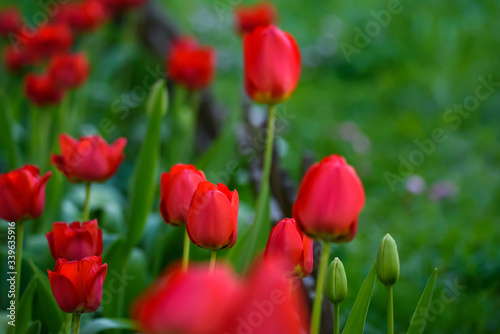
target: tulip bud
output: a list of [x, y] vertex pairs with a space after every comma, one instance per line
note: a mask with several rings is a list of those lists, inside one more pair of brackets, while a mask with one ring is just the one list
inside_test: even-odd
[[330, 301], [334, 304], [338, 304], [344, 300], [347, 294], [348, 288], [348, 284], [343, 264], [337, 256], [331, 263], [328, 268], [326, 282], [325, 292]]
[[387, 233], [382, 240], [378, 251], [376, 267], [377, 275], [379, 280], [385, 285], [389, 287], [395, 284], [398, 279], [400, 270], [399, 259], [397, 248], [397, 246], [393, 238]]

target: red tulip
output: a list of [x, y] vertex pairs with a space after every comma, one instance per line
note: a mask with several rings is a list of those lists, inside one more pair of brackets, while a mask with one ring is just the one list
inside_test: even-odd
[[108, 18], [107, 8], [101, 0], [85, 0], [73, 3], [69, 3], [62, 6], [56, 15], [55, 21], [69, 26], [78, 32], [83, 32], [90, 31], [102, 25]]
[[107, 270], [107, 264], [102, 264], [102, 257], [90, 256], [78, 261], [68, 261], [63, 258], [57, 260], [53, 272], [48, 270], [49, 279], [54, 297], [61, 310], [68, 313], [87, 313], [96, 311], [100, 304], [103, 291], [102, 287], [104, 282]]
[[256, 29], [250, 34], [245, 35], [243, 44], [245, 73], [245, 87], [248, 94], [255, 102], [267, 104], [274, 104], [282, 102], [288, 99], [296, 88], [299, 80], [301, 69], [301, 58], [299, 49], [294, 37], [274, 26], [260, 27]]
[[18, 9], [14, 7], [10, 7], [0, 11], [0, 36], [7, 36], [12, 33], [17, 33], [22, 25], [22, 19]]
[[161, 197], [160, 210], [165, 222], [174, 226], [182, 225], [186, 224], [187, 216], [192, 197], [199, 183], [206, 180], [204, 173], [198, 170], [192, 165], [177, 164], [171, 168], [170, 172], [163, 173], [161, 177]]
[[72, 89], [82, 85], [87, 79], [89, 75], [89, 66], [86, 55], [79, 53], [74, 54], [60, 55], [53, 57], [50, 63], [48, 72], [50, 76], [58, 86]]
[[51, 171], [41, 177], [37, 166], [31, 165], [27, 165], [23, 167], [4, 174], [0, 174], [0, 218], [12, 222], [38, 218], [43, 212], [45, 204], [45, 187], [52, 173]]
[[218, 250], [232, 247], [236, 241], [237, 235], [237, 224], [239, 200], [238, 194], [236, 190], [232, 192], [223, 184], [219, 183], [217, 186], [207, 181], [200, 182], [193, 196], [187, 218], [187, 231], [192, 242], [200, 247], [212, 250]]
[[30, 73], [25, 76], [24, 81], [24, 92], [27, 98], [34, 104], [41, 107], [59, 104], [62, 100], [65, 94], [64, 90], [56, 86], [54, 82], [50, 76], [46, 74], [38, 75]]
[[118, 12], [130, 9], [134, 7], [136, 7], [144, 5], [147, 1], [148, 0], [104, 0], [104, 2], [112, 12]]
[[177, 83], [191, 90], [196, 90], [204, 88], [210, 85], [213, 80], [215, 74], [216, 56], [215, 50], [211, 47], [201, 46], [192, 38], [184, 37], [175, 42], [167, 60], [167, 71], [172, 79]]
[[217, 266], [213, 273], [209, 273], [208, 266], [196, 265], [190, 267], [189, 272], [184, 272], [178, 267], [171, 269], [161, 277], [135, 302], [132, 312], [133, 316], [138, 322], [143, 332], [149, 334], [175, 333], [180, 334], [205, 334], [224, 333], [220, 329], [226, 316], [230, 311], [232, 306], [237, 299], [240, 289], [238, 280], [230, 270], [223, 266]]
[[116, 172], [124, 159], [124, 154], [122, 153], [127, 141], [125, 138], [120, 138], [111, 145], [108, 145], [102, 137], [96, 135], [85, 137], [81, 137], [78, 141], [66, 134], [59, 135], [59, 138], [62, 155], [51, 154], [51, 163], [57, 167], [70, 181], [75, 183], [82, 182], [104, 182], [113, 176]]
[[52, 256], [56, 260], [60, 258], [64, 258], [69, 261], [76, 260], [80, 260], [88, 256], [100, 256], [102, 253], [102, 230], [98, 228], [97, 220], [95, 218], [94, 220], [81, 223], [79, 222], [73, 222], [68, 227], [67, 223], [59, 222], [55, 222], [53, 225], [53, 230], [46, 234]]
[[258, 27], [264, 27], [275, 23], [277, 15], [274, 7], [272, 3], [266, 2], [262, 2], [251, 6], [241, 6], [237, 8], [234, 13], [235, 15], [235, 23], [237, 30], [239, 34], [251, 33]]
[[73, 40], [72, 32], [68, 26], [63, 24], [47, 24], [38, 28], [35, 35], [30, 39], [28, 43], [32, 52], [44, 57], [50, 57], [54, 55], [67, 52], [70, 48], [72, 46]]
[[294, 219], [285, 218], [278, 223], [271, 231], [266, 248], [264, 256], [265, 259], [276, 256], [283, 256], [287, 263], [288, 267], [288, 271], [293, 273], [293, 275], [302, 278], [309, 276], [311, 274], [313, 267], [313, 240], [303, 234]]
[[299, 225], [306, 234], [314, 238], [337, 242], [350, 241], [355, 236], [357, 229], [358, 217], [365, 203], [365, 195], [362, 183], [353, 167], [347, 164], [344, 158], [338, 155], [332, 155], [324, 158], [320, 163], [314, 164], [307, 172], [300, 186], [297, 199], [293, 208], [293, 214]]
[[22, 46], [16, 47], [10, 46], [5, 49], [4, 54], [4, 59], [5, 65], [8, 70], [12, 72], [17, 72], [29, 65], [33, 65], [34, 61], [33, 57], [29, 50]]

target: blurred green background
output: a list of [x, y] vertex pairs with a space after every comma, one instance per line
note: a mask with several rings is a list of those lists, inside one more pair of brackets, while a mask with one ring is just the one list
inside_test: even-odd
[[[472, 1], [400, 1], [399, 13], [391, 14], [389, 23], [371, 31], [367, 44], [347, 59], [341, 48], [356, 45], [357, 30], [377, 26], [374, 12], [388, 9], [389, 2], [360, 0], [310, 2], [277, 0], [279, 26], [296, 37], [303, 56], [303, 70], [300, 84], [291, 99], [279, 107], [287, 113], [286, 125], [277, 135], [278, 150], [282, 164], [298, 186], [302, 173], [301, 166], [304, 153], [312, 153], [316, 161], [332, 153], [340, 153], [356, 168], [365, 186], [367, 201], [359, 222], [358, 236], [350, 243], [335, 246], [332, 256], [338, 256], [344, 262], [350, 286], [349, 298], [341, 310], [342, 325], [364, 278], [374, 263], [380, 239], [389, 231], [399, 245], [402, 277], [395, 287], [396, 334], [405, 331], [421, 292], [434, 268], [439, 268], [439, 278], [430, 312], [427, 333], [499, 333], [500, 301], [500, 175], [498, 169], [500, 158], [500, 84], [466, 116], [448, 110], [455, 105], [473, 101], [482, 77], [500, 83], [500, 3], [494, 0]], [[102, 29], [79, 39], [77, 49], [88, 52], [92, 65], [91, 79], [73, 98], [85, 109], [85, 120], [73, 137], [95, 128], [103, 118], [111, 118], [116, 128], [102, 135], [110, 142], [120, 136], [128, 137], [127, 158], [114, 180], [94, 188], [92, 210], [100, 213], [100, 223], [106, 231], [105, 244], [110, 245], [114, 235], [123, 231], [125, 196], [134, 160], [145, 131], [144, 98], [132, 103], [117, 102], [141, 85], [149, 69], [164, 68], [164, 60], [143, 46], [137, 26], [142, 14], [138, 10], [108, 24]], [[221, 0], [207, 1], [165, 0], [158, 3], [183, 33], [196, 36], [202, 43], [213, 45], [218, 51], [218, 71], [213, 88], [215, 96], [227, 111], [222, 133], [209, 151], [198, 155], [197, 167], [203, 168], [209, 179], [226, 168], [228, 161], [235, 160], [240, 164], [228, 183], [241, 194], [240, 230], [245, 230], [252, 220], [253, 193], [249, 183], [247, 156], [238, 151], [237, 132], [242, 125], [241, 98], [243, 75], [240, 38], [233, 31], [232, 10], [236, 4], [250, 4], [255, 1]], [[164, 224], [157, 212], [151, 215], [141, 253], [152, 257], [148, 241], [158, 234], [165, 235], [164, 263], [180, 255], [180, 234]], [[378, 282], [368, 316], [366, 333], [383, 333], [385, 326], [385, 289]], [[0, 74], [1, 88], [17, 108], [20, 118], [29, 105], [22, 97], [22, 77], [6, 76], [3, 67]], [[67, 184], [65, 200], [53, 219], [67, 221], [77, 216], [84, 188]], [[51, 259], [43, 235], [35, 235], [27, 243], [28, 253], [49, 268]], [[422, 153], [415, 140], [429, 142], [435, 129], [443, 129], [446, 139], [434, 143], [431, 153]], [[0, 1], [20, 6], [27, 17], [41, 9], [34, 2]], [[419, 159], [410, 175], [399, 173], [401, 160]], [[28, 135], [21, 122], [14, 132], [20, 143]], [[6, 155], [0, 150], [0, 171], [7, 171]], [[130, 114], [122, 120], [116, 106], [126, 107]], [[168, 141], [170, 132], [168, 121], [164, 124], [164, 142]], [[400, 177], [392, 186], [388, 183], [387, 174]], [[194, 256], [207, 257], [206, 252], [198, 251]]]

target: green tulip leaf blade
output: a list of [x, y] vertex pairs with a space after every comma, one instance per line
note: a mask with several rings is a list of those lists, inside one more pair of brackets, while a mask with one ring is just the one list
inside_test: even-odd
[[437, 269], [435, 269], [428, 282], [422, 294], [418, 304], [412, 318], [407, 334], [420, 334], [424, 332], [427, 318], [431, 304], [435, 288], [437, 275]]
[[34, 276], [28, 285], [23, 293], [20, 301], [16, 324], [17, 329], [16, 332], [23, 333], [29, 326], [32, 317], [33, 303], [34, 296], [37, 288], [38, 279], [37, 276]]
[[37, 320], [27, 327], [27, 328], [24, 332], [24, 334], [40, 334], [41, 332], [41, 322]]
[[90, 321], [86, 323], [80, 331], [81, 334], [94, 334], [103, 332], [103, 331], [115, 329], [116, 330], [122, 330], [139, 331], [138, 327], [135, 322], [129, 319], [117, 318], [98, 318]]

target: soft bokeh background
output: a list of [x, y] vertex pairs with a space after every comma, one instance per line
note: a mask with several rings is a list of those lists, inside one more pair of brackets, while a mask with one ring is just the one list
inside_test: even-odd
[[[356, 29], [364, 30], [367, 23], [376, 22], [371, 11], [387, 10], [388, 2], [362, 0], [313, 2], [276, 0], [280, 27], [296, 36], [303, 56], [303, 73], [299, 86], [291, 99], [280, 107], [288, 117], [285, 128], [278, 132], [277, 145], [282, 164], [298, 187], [302, 173], [302, 159], [305, 153], [312, 154], [316, 161], [331, 153], [340, 153], [356, 168], [365, 186], [368, 200], [360, 218], [358, 235], [352, 243], [335, 246], [332, 256], [339, 256], [345, 265], [350, 286], [349, 296], [341, 311], [343, 325], [361, 283], [375, 261], [378, 244], [385, 233], [390, 232], [398, 244], [401, 262], [401, 277], [395, 288], [396, 334], [405, 331], [421, 292], [434, 268], [439, 268], [439, 278], [429, 318], [427, 333], [495, 333], [499, 331], [500, 289], [500, 178], [499, 167], [500, 85], [466, 118], [460, 116], [460, 125], [446, 121], [445, 112], [455, 104], [463, 104], [468, 96], [474, 96], [481, 76], [500, 83], [500, 3], [495, 0], [471, 1], [401, 1], [401, 12], [390, 16], [392, 21], [347, 60], [341, 48], [344, 42], [355, 47]], [[114, 179], [93, 189], [92, 208], [106, 232], [107, 247], [123, 229], [125, 196], [134, 160], [145, 131], [144, 112], [145, 98], [122, 99], [142, 85], [149, 69], [164, 71], [164, 61], [142, 44], [137, 28], [142, 13], [134, 12], [108, 24], [105, 28], [79, 39], [78, 49], [88, 52], [93, 66], [90, 81], [73, 95], [76, 107], [85, 110], [85, 120], [73, 136], [92, 130], [105, 117], [113, 120], [114, 130], [101, 134], [109, 141], [121, 136], [128, 137], [127, 159]], [[194, 35], [203, 43], [213, 45], [218, 51], [218, 70], [213, 89], [218, 102], [225, 105], [225, 123], [214, 148], [199, 153], [197, 166], [204, 169], [209, 179], [224, 171], [229, 160], [238, 160], [239, 166], [228, 183], [239, 191], [241, 199], [240, 229], [244, 231], [252, 220], [253, 195], [247, 171], [248, 156], [238, 151], [237, 132], [242, 125], [241, 100], [243, 74], [240, 39], [233, 33], [232, 8], [237, 4], [250, 4], [254, 1], [223, 0], [207, 1], [164, 0], [157, 3], [182, 33]], [[163, 258], [156, 261], [166, 264], [180, 254], [182, 234], [163, 223], [158, 212], [150, 216], [145, 239], [134, 255], [139, 259], [154, 257], [153, 240], [161, 238]], [[414, 141], [430, 140], [438, 127], [445, 132], [446, 139], [414, 166], [410, 177], [405, 173], [391, 188], [386, 174], [398, 175], [401, 159], [409, 160], [419, 148]], [[67, 184], [63, 205], [52, 212], [53, 220], [71, 221], [79, 213], [84, 188]], [[383, 333], [385, 326], [385, 289], [377, 282], [366, 329], [367, 333]], [[20, 116], [29, 104], [22, 97], [22, 78], [5, 74], [2, 67], [0, 75], [0, 90], [7, 93]], [[44, 236], [40, 233], [28, 239], [26, 255], [35, 257], [41, 268], [53, 266]], [[0, 4], [17, 4], [28, 18], [41, 9], [39, 2], [4, 1]], [[3, 146], [0, 155], [0, 172], [8, 170]], [[20, 143], [28, 134], [20, 125], [14, 131]], [[49, 228], [47, 222], [33, 230], [46, 233]], [[164, 141], [169, 140], [168, 118], [164, 130]], [[203, 258], [208, 254], [199, 250], [194, 257]], [[118, 107], [130, 114], [123, 119]], [[138, 280], [150, 281], [151, 275]]]

